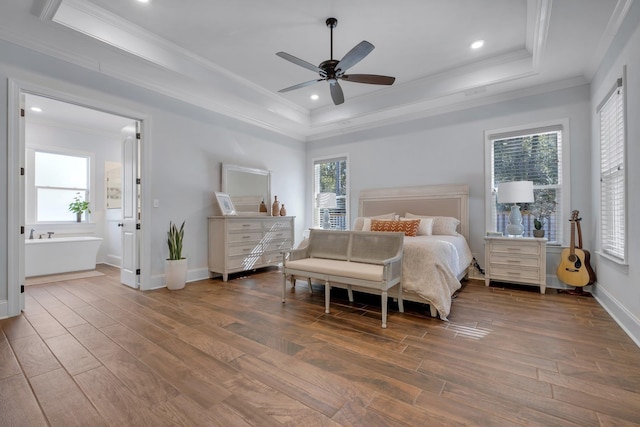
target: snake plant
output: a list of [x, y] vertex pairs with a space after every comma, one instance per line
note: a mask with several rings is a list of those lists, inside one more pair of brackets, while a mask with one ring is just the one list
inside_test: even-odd
[[178, 260], [182, 259], [182, 252], [184, 232], [185, 221], [178, 230], [177, 225], [170, 221], [170, 225], [168, 233], [169, 260]]

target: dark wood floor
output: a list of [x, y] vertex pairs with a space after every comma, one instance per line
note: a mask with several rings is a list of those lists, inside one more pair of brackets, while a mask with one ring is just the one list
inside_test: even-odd
[[356, 303], [350, 307], [343, 292], [335, 289], [331, 315], [324, 314], [322, 285], [314, 285], [313, 295], [301, 280], [284, 305], [280, 301], [281, 275], [276, 269], [224, 282], [213, 279], [190, 284], [182, 291], [135, 291], [119, 284], [116, 270], [102, 267], [107, 276], [27, 287], [25, 314], [0, 322], [0, 426], [136, 426], [141, 425], [288, 426], [349, 425], [363, 426], [518, 425], [553, 426], [640, 426], [640, 350], [593, 299], [527, 289], [486, 288], [481, 282], [467, 282], [454, 301], [449, 323], [429, 318], [425, 306], [407, 302], [404, 315], [391, 303], [387, 330], [380, 329], [379, 299], [356, 293]]

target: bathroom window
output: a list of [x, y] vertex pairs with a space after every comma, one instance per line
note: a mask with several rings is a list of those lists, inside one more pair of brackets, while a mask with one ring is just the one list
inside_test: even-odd
[[[76, 215], [68, 210], [69, 206], [76, 196], [83, 200], [89, 200], [90, 190], [90, 176], [91, 156], [31, 149], [28, 154], [28, 161], [31, 165], [32, 174], [28, 177], [31, 183], [27, 190], [27, 221], [32, 223], [76, 222]], [[82, 219], [86, 220], [87, 213], [84, 212]]]

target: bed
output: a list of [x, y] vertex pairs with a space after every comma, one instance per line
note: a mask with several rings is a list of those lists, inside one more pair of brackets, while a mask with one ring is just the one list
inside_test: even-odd
[[[462, 287], [460, 282], [466, 275], [473, 258], [467, 242], [469, 234], [468, 199], [468, 185], [431, 185], [425, 186], [364, 190], [360, 192], [358, 216], [352, 228], [356, 231], [362, 222], [365, 230], [369, 220], [362, 219], [387, 215], [392, 213], [400, 217], [438, 217], [447, 222], [446, 231], [433, 229], [434, 233], [443, 232], [448, 234], [421, 235], [405, 238], [403, 266], [403, 299], [429, 305], [431, 316], [446, 320], [450, 312], [453, 294]], [[451, 218], [458, 219], [460, 224], [454, 225], [451, 233]]]

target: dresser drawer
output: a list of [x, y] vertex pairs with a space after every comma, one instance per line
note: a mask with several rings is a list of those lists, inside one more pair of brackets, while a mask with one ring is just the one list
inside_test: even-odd
[[257, 244], [246, 245], [238, 246], [229, 246], [228, 251], [229, 256], [240, 256], [242, 255], [247, 256], [253, 254], [260, 255], [263, 251], [263, 246], [259, 243]]
[[258, 231], [253, 232], [249, 231], [244, 232], [238, 232], [234, 233], [232, 232], [228, 233], [228, 242], [231, 243], [258, 242], [262, 241], [262, 232]]
[[506, 242], [495, 242], [490, 245], [490, 250], [492, 254], [518, 254], [529, 255], [537, 257], [540, 253], [540, 249], [539, 245], [535, 244], [512, 243]]
[[292, 245], [291, 240], [287, 239], [288, 240], [282, 240], [272, 241], [267, 243], [264, 248], [265, 252], [275, 251], [279, 252], [280, 251], [292, 249], [291, 248]]
[[233, 220], [228, 223], [228, 231], [253, 230], [262, 230], [262, 222], [258, 220], [239, 220], [237, 221]]
[[262, 254], [250, 254], [252, 255], [234, 257], [230, 256], [227, 260], [227, 268], [230, 270], [250, 270], [256, 268], [261, 265], [262, 259]]

